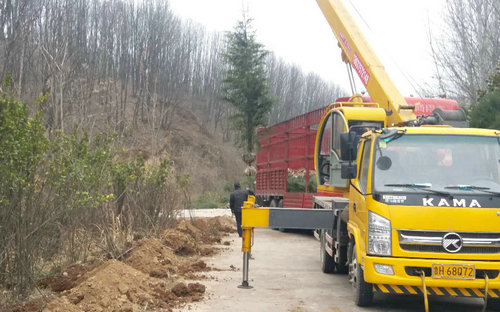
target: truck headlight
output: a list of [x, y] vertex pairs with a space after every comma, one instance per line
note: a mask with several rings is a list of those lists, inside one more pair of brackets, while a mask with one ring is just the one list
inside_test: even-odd
[[389, 220], [373, 212], [369, 211], [368, 214], [368, 253], [373, 255], [392, 256], [391, 228], [391, 224]]

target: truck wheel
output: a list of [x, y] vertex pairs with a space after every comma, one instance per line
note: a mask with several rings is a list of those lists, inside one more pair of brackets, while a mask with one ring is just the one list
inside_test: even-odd
[[335, 273], [342, 274], [344, 274], [348, 272], [347, 258], [347, 246], [341, 246], [337, 252], [339, 262], [335, 264]]
[[487, 301], [487, 308], [494, 311], [500, 311], [500, 299], [498, 298], [488, 298]]
[[256, 201], [255, 203], [260, 206], [265, 206], [265, 201], [262, 196], [256, 196]]
[[364, 277], [363, 271], [357, 260], [356, 249], [353, 245], [352, 257], [349, 263], [349, 281], [351, 282], [354, 292], [354, 301], [357, 306], [368, 306], [372, 303], [373, 297], [373, 293], [372, 284], [365, 282]]
[[333, 257], [331, 257], [328, 253], [325, 248], [326, 241], [325, 234], [325, 230], [320, 230], [320, 251], [321, 269], [323, 273], [333, 273], [335, 270], [336, 266]]

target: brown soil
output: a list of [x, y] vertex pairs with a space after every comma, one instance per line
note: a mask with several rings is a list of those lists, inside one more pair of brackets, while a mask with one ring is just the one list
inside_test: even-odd
[[145, 274], [122, 262], [115, 260], [110, 260], [89, 273], [87, 280], [69, 291], [64, 293], [60, 300], [52, 302], [43, 310], [47, 312], [62, 312], [67, 310], [69, 306], [76, 311], [133, 311], [144, 306], [167, 309], [170, 298], [163, 293], [167, 288], [166, 283], [160, 279], [154, 279]]
[[89, 268], [81, 264], [72, 264], [64, 269], [61, 275], [55, 276], [50, 276], [42, 279], [38, 281], [37, 286], [44, 288], [48, 288], [55, 292], [60, 292], [71, 289], [81, 282], [81, 280]]
[[234, 221], [228, 217], [197, 219], [192, 221], [181, 220], [175, 227], [165, 230], [160, 239], [148, 238], [139, 240], [123, 261], [109, 260], [94, 268], [80, 264], [74, 264], [64, 269], [60, 275], [44, 278], [37, 283], [39, 287], [49, 289], [60, 295], [47, 303], [50, 299], [37, 299], [20, 306], [8, 309], [9, 312], [32, 312], [36, 311], [53, 312], [93, 312], [159, 311], [169, 311], [173, 308], [182, 306], [187, 303], [201, 300], [205, 292], [205, 286], [197, 282], [191, 283], [186, 280], [194, 280], [207, 279], [200, 273], [212, 270], [204, 261], [200, 259], [201, 255], [217, 253], [224, 245], [216, 246], [228, 232], [234, 232]]
[[137, 242], [137, 246], [132, 250], [124, 262], [134, 268], [152, 277], [163, 278], [167, 278], [177, 272], [177, 268], [181, 262], [171, 249], [162, 244], [160, 240], [153, 238], [146, 238], [148, 239], [143, 239]]
[[200, 244], [203, 243], [208, 244], [221, 243], [221, 242], [223, 236], [234, 231], [234, 226], [232, 218], [228, 217], [221, 217], [217, 218], [210, 218], [196, 219], [192, 222], [185, 220], [180, 221], [176, 227], [164, 231], [162, 235], [163, 243], [171, 248], [175, 254], [183, 256], [198, 255], [207, 256], [212, 255], [217, 251], [212, 247], [207, 247]]
[[[222, 135], [218, 130], [214, 135], [212, 125], [207, 129], [200, 118], [187, 108], [180, 105], [174, 110], [172, 118], [172, 125], [168, 131], [159, 130], [157, 139], [158, 149], [154, 153], [168, 156], [175, 164], [176, 171], [190, 176], [190, 188], [197, 191], [191, 193], [192, 199], [196, 200], [200, 195], [208, 192], [221, 194], [225, 193], [222, 181], [233, 181], [237, 178], [242, 176], [245, 166], [238, 151], [231, 142], [222, 142]], [[148, 123], [139, 123], [133, 130], [125, 136], [123, 157], [128, 157], [132, 159], [139, 155], [143, 156], [145, 160], [151, 159], [151, 129]], [[134, 119], [131, 115], [129, 120]], [[135, 103], [129, 106], [134, 107]]]
[[41, 298], [37, 298], [26, 303], [12, 308], [7, 311], [12, 312], [31, 312], [40, 311], [41, 306], [42, 307], [47, 303], [49, 299]]

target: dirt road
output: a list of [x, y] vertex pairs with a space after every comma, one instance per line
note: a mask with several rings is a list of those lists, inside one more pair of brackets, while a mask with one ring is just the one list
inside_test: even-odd
[[[241, 269], [242, 265], [241, 242], [235, 233], [228, 237], [231, 245], [217, 256], [205, 259], [208, 265], [221, 270], [209, 272], [210, 279], [202, 282], [207, 286], [207, 297], [201, 302], [191, 304], [178, 311], [193, 311], [197, 312], [214, 311], [230, 312], [241, 311], [290, 311], [294, 312], [323, 311], [335, 312], [362, 311], [424, 311], [423, 299], [419, 297], [382, 295], [376, 296], [372, 308], [359, 308], [353, 304], [351, 287], [345, 275], [324, 274], [320, 272], [319, 251], [319, 243], [312, 235], [305, 233], [283, 233], [267, 229], [256, 229], [254, 246], [252, 252], [255, 259], [250, 261], [249, 280], [254, 288], [249, 290], [236, 288], [241, 283], [242, 275]], [[430, 311], [481, 311], [483, 300], [479, 299], [449, 298], [430, 298]]]

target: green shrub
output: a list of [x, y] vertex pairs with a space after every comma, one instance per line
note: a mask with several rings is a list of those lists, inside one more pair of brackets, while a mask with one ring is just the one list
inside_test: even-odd
[[305, 192], [305, 178], [303, 177], [297, 177], [289, 176], [287, 179], [287, 191], [290, 192]]
[[50, 143], [47, 181], [51, 187], [51, 191], [57, 194], [51, 204], [54, 210], [59, 210], [64, 219], [63, 223], [77, 223], [81, 221], [75, 216], [80, 215], [83, 211], [90, 212], [114, 197], [112, 193], [112, 174], [114, 152], [112, 146], [114, 137], [104, 138], [101, 134], [91, 139], [85, 132], [80, 136], [76, 128], [68, 135], [59, 131]]
[[309, 193], [316, 193], [317, 191], [317, 185], [316, 176], [315, 174], [311, 174], [309, 179], [308, 188]]
[[38, 170], [48, 146], [48, 141], [44, 135], [45, 130], [39, 113], [35, 113], [34, 117], [30, 117], [26, 105], [15, 100], [7, 94], [0, 94], [0, 101], [0, 255], [0, 282], [8, 282], [13, 288], [15, 292], [24, 294], [29, 290], [32, 283], [31, 279], [34, 271], [35, 259], [40, 251], [40, 238], [36, 233], [38, 229], [44, 225], [44, 215], [39, 212], [39, 194], [44, 183], [37, 176]]
[[110, 257], [120, 257], [130, 232], [138, 231], [147, 232], [158, 231], [174, 218], [176, 210], [188, 202], [189, 177], [175, 174], [170, 160], [166, 158], [145, 165], [144, 159], [121, 160], [117, 152], [117, 140], [115, 135], [98, 134], [92, 137], [76, 128], [70, 133], [54, 132], [50, 141], [46, 138], [39, 112], [31, 118], [27, 106], [4, 94], [0, 98], [0, 284], [10, 285], [16, 293], [27, 294], [36, 281], [35, 277], [40, 275], [38, 264], [47, 263], [54, 259], [65, 259], [69, 262], [84, 260], [90, 249], [92, 240], [100, 242], [99, 246]]
[[225, 207], [227, 203], [229, 200], [225, 201], [220, 197], [215, 194], [209, 193], [203, 193], [198, 199], [193, 202], [193, 208], [196, 209], [201, 209], [218, 208]]
[[224, 192], [229, 193], [231, 193], [234, 189], [234, 182], [226, 181], [223, 188]]
[[[287, 179], [287, 191], [290, 192], [305, 192], [305, 177], [301, 176], [295, 177], [290, 175]], [[309, 179], [308, 188], [308, 192], [311, 193], [316, 193], [317, 188], [316, 185], [316, 179], [314, 174], [311, 174]]]

